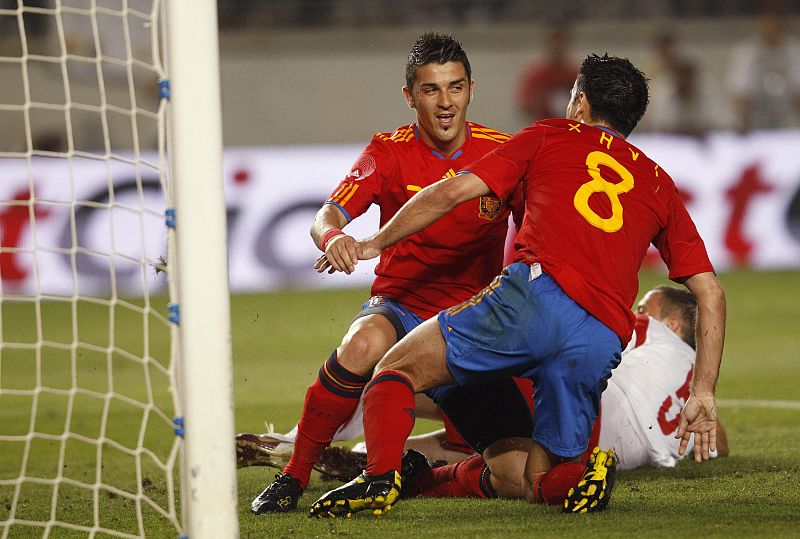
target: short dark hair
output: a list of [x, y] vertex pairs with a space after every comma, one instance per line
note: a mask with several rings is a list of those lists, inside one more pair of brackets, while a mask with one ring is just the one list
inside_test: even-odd
[[415, 43], [408, 56], [405, 74], [407, 88], [412, 89], [416, 76], [416, 68], [432, 63], [444, 64], [448, 62], [461, 62], [466, 72], [467, 81], [471, 82], [471, 69], [469, 61], [461, 43], [454, 39], [451, 35], [441, 34], [434, 32], [425, 32]]
[[696, 348], [696, 333], [695, 329], [697, 314], [697, 301], [693, 294], [685, 289], [667, 285], [659, 285], [652, 290], [660, 293], [660, 304], [662, 318], [671, 317], [675, 317], [679, 322], [679, 335], [692, 349]]
[[607, 53], [601, 57], [595, 54], [590, 55], [583, 61], [576, 80], [578, 93], [584, 92], [591, 107], [593, 120], [602, 121], [626, 137], [631, 133], [646, 111], [649, 99], [648, 81], [642, 72], [635, 67], [628, 59], [609, 56]]

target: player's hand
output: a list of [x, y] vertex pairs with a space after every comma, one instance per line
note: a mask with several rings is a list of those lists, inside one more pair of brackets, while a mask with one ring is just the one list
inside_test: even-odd
[[691, 436], [694, 435], [694, 457], [696, 462], [701, 462], [710, 458], [710, 452], [716, 451], [717, 414], [715, 395], [711, 394], [691, 395], [687, 401], [680, 415], [680, 422], [675, 437], [680, 439], [679, 454], [684, 455]]
[[321, 273], [327, 269], [329, 274], [337, 271], [341, 271], [347, 274], [352, 274], [355, 270], [355, 266], [359, 260], [356, 248], [356, 240], [351, 236], [344, 234], [333, 238], [327, 243], [325, 254], [318, 259], [314, 266], [318, 273]]
[[314, 268], [318, 273], [322, 273], [323, 271], [328, 270], [328, 273], [331, 274], [335, 273], [335, 270], [328, 261], [326, 255], [322, 254], [316, 261], [314, 265]]

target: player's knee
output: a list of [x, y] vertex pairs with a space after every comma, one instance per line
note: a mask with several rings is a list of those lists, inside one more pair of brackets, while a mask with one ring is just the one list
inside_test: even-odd
[[394, 335], [389, 335], [380, 329], [370, 326], [365, 326], [350, 332], [346, 335], [337, 351], [340, 364], [350, 371], [360, 375], [365, 375], [370, 373], [386, 351], [394, 344]]
[[492, 474], [492, 483], [499, 496], [505, 498], [525, 498], [524, 474], [527, 457], [531, 439], [515, 438], [502, 438], [490, 444], [482, 454]]
[[499, 468], [496, 473], [492, 469], [492, 486], [500, 498], [521, 499], [526, 497], [526, 492], [525, 483], [522, 475], [515, 475]]

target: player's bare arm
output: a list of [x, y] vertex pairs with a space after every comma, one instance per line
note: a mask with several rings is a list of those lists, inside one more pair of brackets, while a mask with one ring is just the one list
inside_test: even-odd
[[691, 393], [682, 412], [676, 437], [681, 439], [679, 453], [683, 456], [692, 433], [694, 435], [694, 457], [697, 462], [710, 459], [709, 453], [717, 450], [716, 436], [717, 432], [717, 414], [715, 391], [721, 360], [725, 333], [726, 305], [724, 291], [713, 273], [705, 272], [690, 277], [684, 283], [697, 299], [698, 310], [697, 317], [697, 357]]
[[460, 204], [487, 194], [491, 192], [487, 185], [475, 174], [460, 174], [454, 177], [442, 180], [423, 189], [403, 206], [394, 217], [375, 234], [357, 243], [358, 259], [365, 260], [379, 256], [382, 250], [413, 234], [422, 230], [446, 214]]
[[341, 210], [332, 204], [325, 204], [317, 213], [311, 227], [310, 233], [315, 243], [324, 253], [317, 260], [314, 267], [320, 273], [327, 269], [331, 273], [335, 271], [343, 271], [349, 274], [354, 271], [357, 260], [355, 245], [356, 239], [340, 230], [349, 222]]

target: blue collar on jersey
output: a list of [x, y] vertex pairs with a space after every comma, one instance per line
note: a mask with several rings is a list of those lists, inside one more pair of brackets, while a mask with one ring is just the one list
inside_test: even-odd
[[604, 131], [614, 136], [620, 137], [620, 138], [624, 139], [627, 137], [625, 137], [619, 133], [611, 129], [604, 126], [591, 126]]
[[[414, 135], [418, 142], [419, 142], [430, 149], [431, 153], [436, 157], [442, 160], [455, 160], [463, 154], [463, 146], [458, 150], [452, 154], [449, 158], [443, 154], [429, 147], [419, 136], [418, 126], [416, 122], [413, 125]], [[471, 139], [471, 129], [468, 122], [465, 122], [466, 132], [467, 130], [467, 135], [464, 146], [466, 146], [467, 142]]]

